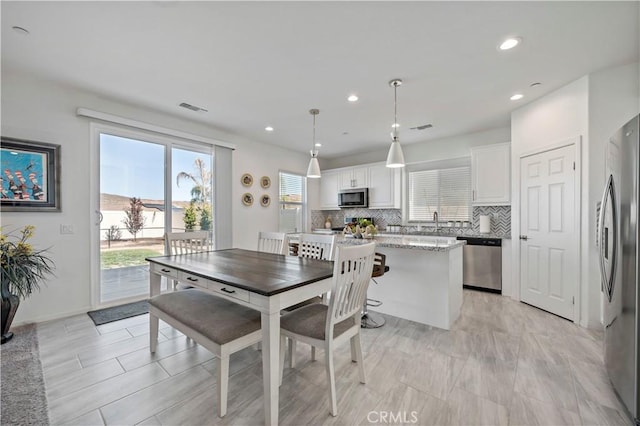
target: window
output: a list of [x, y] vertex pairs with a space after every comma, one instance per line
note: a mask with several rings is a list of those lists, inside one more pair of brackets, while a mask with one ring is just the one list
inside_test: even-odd
[[434, 168], [422, 165], [422, 168], [414, 166], [414, 170], [408, 170], [408, 220], [416, 222], [432, 221], [434, 212], [438, 212], [439, 221], [471, 221], [471, 174], [469, 165], [459, 165], [460, 161], [455, 161], [447, 167], [441, 163], [436, 165], [441, 167]]
[[285, 232], [289, 233], [302, 232], [304, 228], [304, 218], [306, 217], [305, 188], [306, 184], [304, 176], [285, 172], [279, 172], [279, 232]]

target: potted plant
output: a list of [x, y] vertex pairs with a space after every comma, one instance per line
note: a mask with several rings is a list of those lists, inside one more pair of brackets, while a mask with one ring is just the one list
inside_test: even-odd
[[45, 255], [46, 250], [35, 250], [28, 241], [33, 236], [34, 226], [28, 225], [20, 230], [13, 231], [6, 234], [0, 232], [0, 261], [2, 270], [1, 281], [1, 320], [2, 332], [1, 343], [3, 344], [12, 338], [13, 334], [9, 330], [21, 299], [25, 299], [35, 290], [39, 290], [41, 281], [48, 275], [53, 274], [54, 264], [52, 260]]

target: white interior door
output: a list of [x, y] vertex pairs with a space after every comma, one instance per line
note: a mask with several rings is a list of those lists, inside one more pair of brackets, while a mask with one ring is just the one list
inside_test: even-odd
[[569, 145], [521, 158], [520, 254], [521, 260], [521, 300], [532, 305], [568, 319], [574, 320], [574, 303], [578, 279], [578, 238], [576, 210], [575, 169], [576, 145]]

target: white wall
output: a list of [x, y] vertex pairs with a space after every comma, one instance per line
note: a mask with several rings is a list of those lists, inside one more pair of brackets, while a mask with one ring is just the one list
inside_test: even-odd
[[[471, 147], [490, 144], [509, 142], [511, 137], [510, 127], [503, 127], [478, 132], [411, 144], [401, 144], [406, 163], [412, 163], [469, 156]], [[323, 168], [328, 169], [385, 161], [388, 153], [387, 149], [327, 160], [321, 163]]]
[[[600, 283], [596, 263], [594, 240], [595, 224], [595, 206], [601, 195], [604, 177], [604, 143], [610, 134], [638, 112], [638, 85], [636, 64], [604, 70], [581, 78], [513, 112], [511, 125], [512, 141], [512, 235], [520, 234], [520, 198], [519, 187], [521, 155], [578, 136], [582, 138], [581, 167], [581, 215], [580, 219], [581, 238], [580, 242], [581, 276], [579, 295], [580, 310], [578, 319], [581, 325], [595, 328], [600, 327]], [[519, 283], [520, 246], [514, 242], [512, 251], [514, 283]], [[513, 297], [520, 297], [517, 290]]]
[[[588, 76], [580, 79], [549, 94], [513, 112], [512, 119], [512, 235], [520, 235], [520, 156], [575, 137], [581, 137], [582, 143], [582, 154], [579, 159], [582, 169], [581, 181], [582, 185], [581, 189], [583, 193], [588, 190], [588, 160], [589, 152], [587, 148], [589, 144], [588, 118]], [[515, 239], [512, 248], [513, 264], [514, 290], [512, 297], [519, 299], [520, 271], [520, 244]], [[585, 198], [581, 196], [582, 218], [575, 218], [581, 225], [581, 232], [584, 238], [586, 223], [584, 219], [587, 215], [586, 210], [587, 204]], [[585, 243], [581, 242], [581, 248]]]
[[[2, 135], [57, 144], [61, 145], [62, 213], [2, 213], [2, 225], [9, 229], [29, 224], [36, 225], [36, 234], [32, 241], [39, 248], [51, 247], [50, 253], [56, 265], [56, 277], [48, 281], [42, 290], [21, 303], [13, 324], [36, 322], [83, 312], [91, 309], [90, 230], [93, 223], [94, 208], [89, 204], [90, 176], [97, 165], [90, 164], [89, 150], [90, 144], [89, 119], [75, 116], [76, 107], [84, 107], [236, 144], [237, 149], [233, 152], [233, 225], [234, 247], [255, 248], [257, 231], [278, 228], [277, 179], [279, 169], [305, 174], [308, 161], [307, 155], [291, 152], [277, 147], [254, 142], [221, 132], [211, 127], [185, 119], [121, 103], [52, 82], [25, 75], [2, 71]], [[255, 203], [252, 208], [241, 205], [241, 194], [248, 190], [240, 184], [240, 176], [247, 171], [255, 177], [266, 175], [272, 179], [272, 187], [265, 191], [260, 188], [258, 181], [249, 189], [256, 197], [265, 192], [271, 195], [272, 205], [266, 209]], [[60, 224], [71, 224], [76, 232], [72, 235], [59, 235]]]

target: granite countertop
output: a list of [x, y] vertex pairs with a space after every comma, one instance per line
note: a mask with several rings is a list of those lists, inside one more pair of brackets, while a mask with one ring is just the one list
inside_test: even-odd
[[483, 233], [475, 232], [471, 231], [463, 233], [454, 233], [444, 230], [438, 233], [419, 231], [414, 231], [402, 233], [400, 232], [392, 233], [394, 232], [379, 232], [379, 236], [383, 237], [412, 236], [428, 236], [451, 237], [464, 237], [487, 238], [511, 239], [511, 235], [507, 234], [489, 233]]
[[337, 244], [355, 245], [360, 245], [375, 242], [377, 247], [400, 248], [444, 252], [463, 246], [466, 242], [452, 239], [455, 237], [441, 237], [418, 235], [397, 235], [391, 236], [387, 235], [378, 235], [371, 239], [359, 239], [339, 236], [337, 240]]

